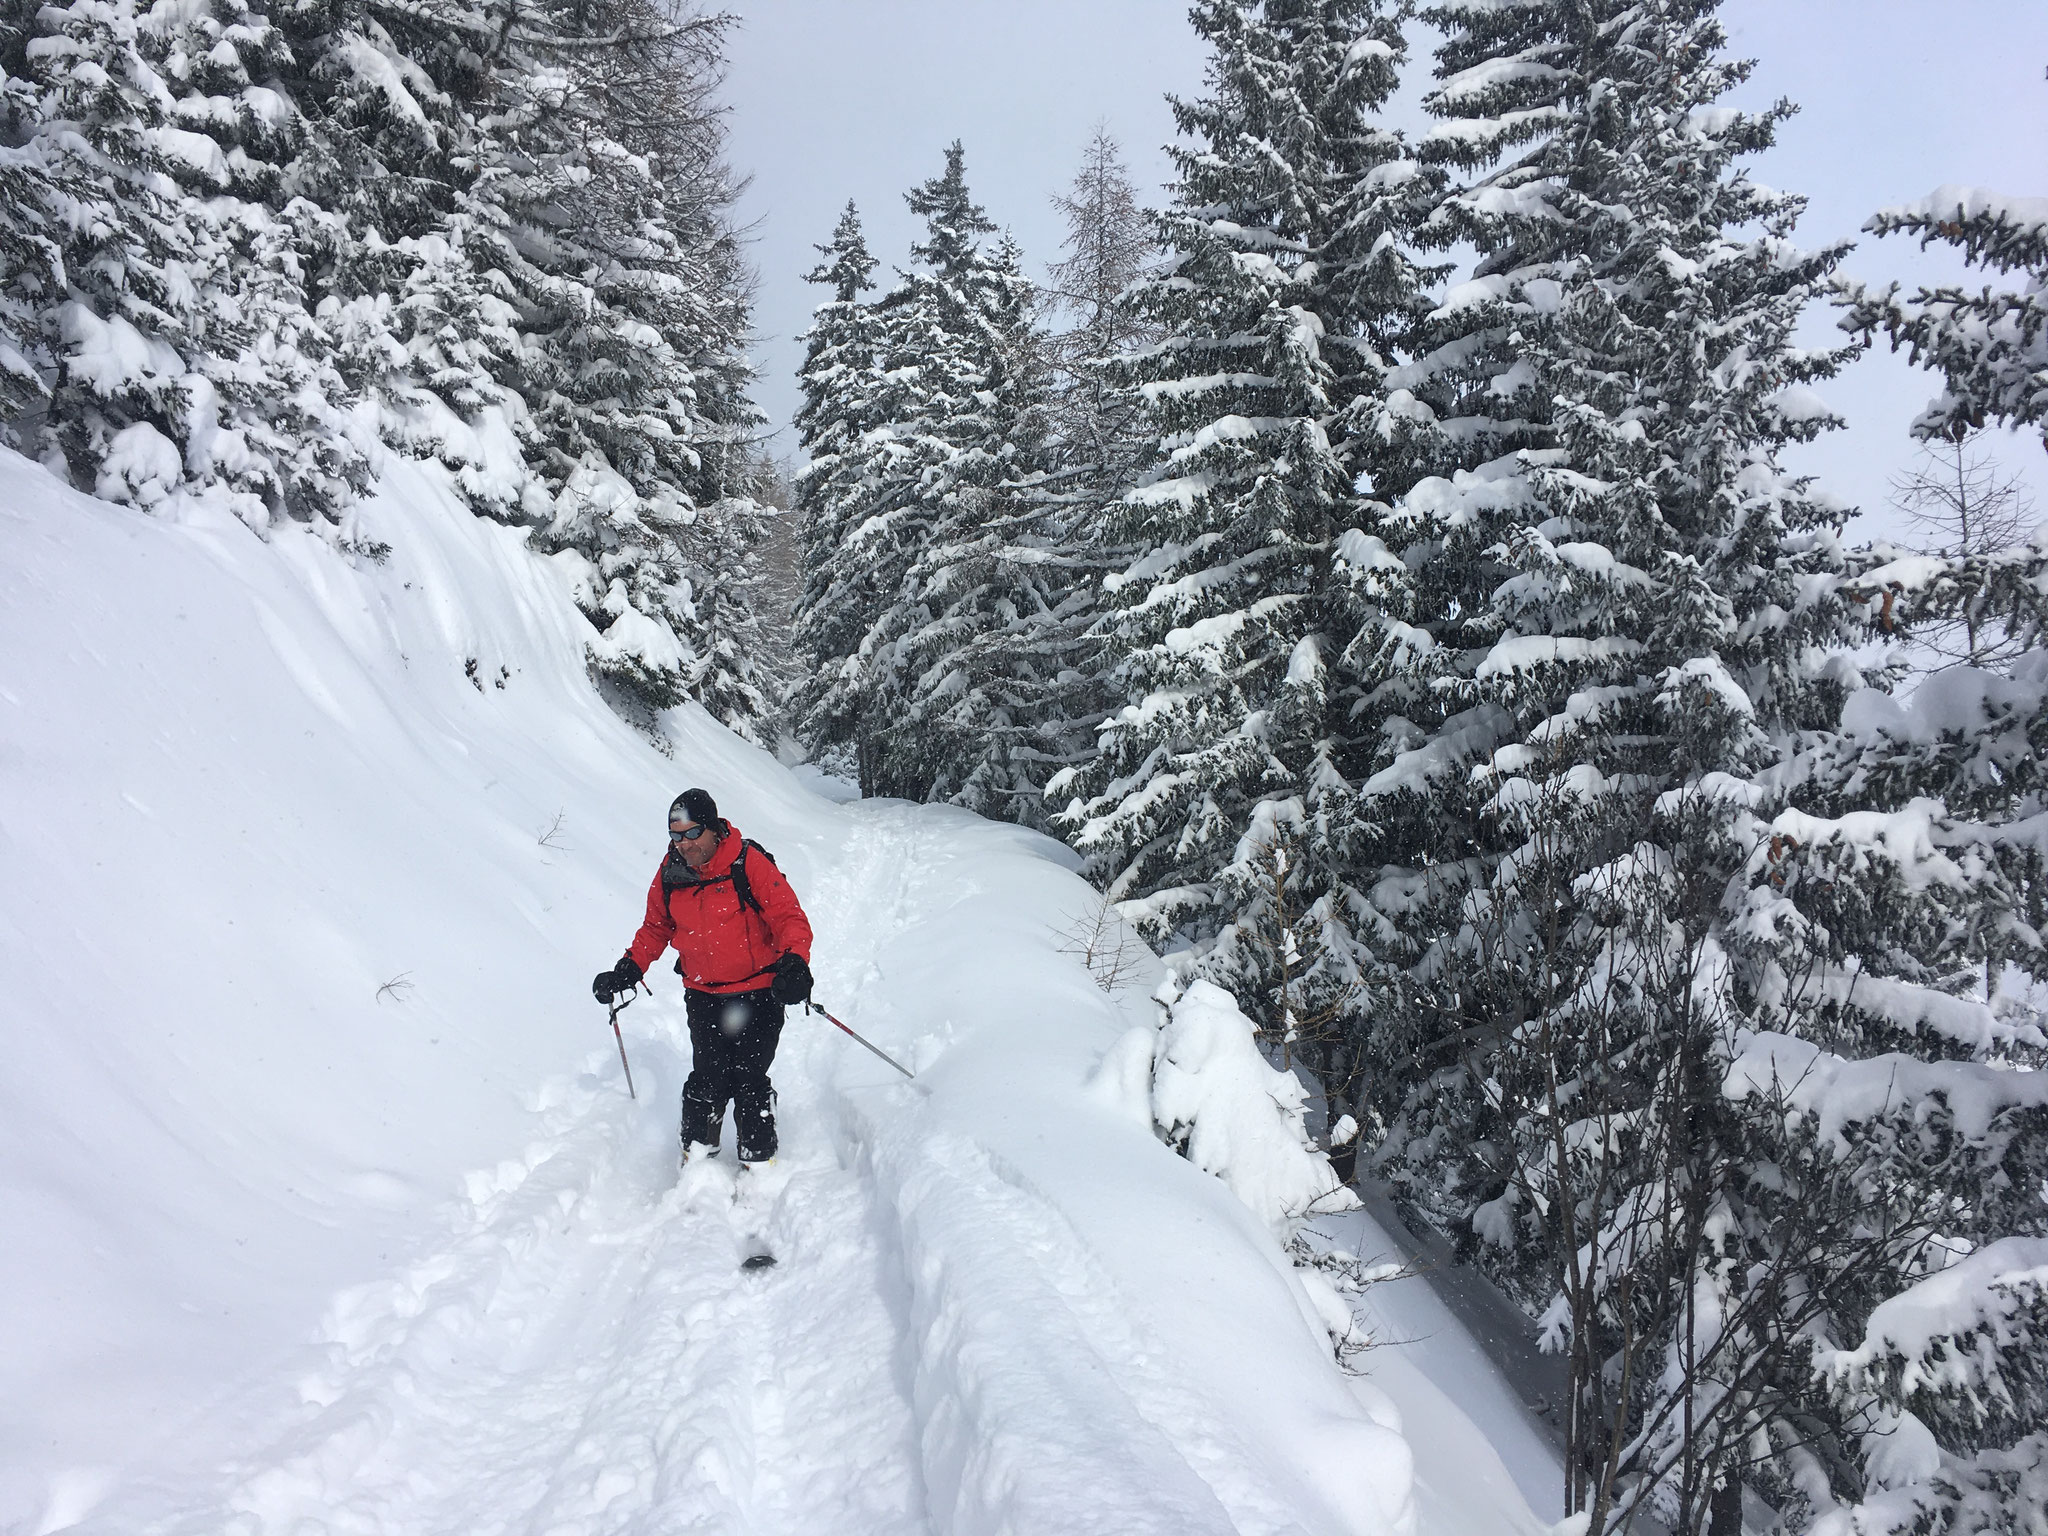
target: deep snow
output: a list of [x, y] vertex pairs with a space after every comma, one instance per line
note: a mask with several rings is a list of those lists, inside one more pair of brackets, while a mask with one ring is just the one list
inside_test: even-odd
[[[887, 802], [839, 803], [690, 709], [670, 715], [671, 759], [606, 711], [587, 681], [564, 571], [455, 505], [431, 471], [395, 466], [355, 532], [393, 546], [386, 563], [342, 556], [296, 528], [259, 543], [239, 522], [188, 508], [178, 524], [92, 502], [16, 456], [0, 455], [0, 1231], [0, 1531], [324, 1533], [899, 1532], [1425, 1532], [1538, 1530], [1550, 1497], [1540, 1441], [1419, 1279], [1374, 1288], [1363, 1380], [1336, 1368], [1313, 1304], [1261, 1219], [1092, 1084], [1106, 1052], [1159, 1019], [1150, 971], [1112, 997], [1062, 947], [1093, 901], [1058, 844], [957, 811]], [[694, 782], [778, 856], [816, 924], [819, 998], [922, 1075], [915, 1088], [820, 1022], [792, 1016], [777, 1067], [785, 1154], [736, 1216], [721, 1166], [675, 1169], [675, 1100], [689, 1059], [678, 980], [665, 968], [622, 1021], [641, 1097], [629, 1101], [589, 979], [630, 937], [673, 793]], [[782, 1257], [773, 1271], [742, 1273], [738, 1246], [758, 1227]], [[1385, 1236], [1353, 1213], [1330, 1236], [1369, 1247]]]

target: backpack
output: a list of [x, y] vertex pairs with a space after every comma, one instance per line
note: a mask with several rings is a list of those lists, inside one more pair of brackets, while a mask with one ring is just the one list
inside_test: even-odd
[[745, 868], [749, 851], [757, 852], [779, 868], [779, 863], [771, 852], [751, 838], [745, 838], [727, 874], [702, 881], [689, 873], [687, 866], [673, 853], [664, 860], [661, 873], [664, 900], [676, 889], [686, 886], [712, 884], [730, 878], [742, 908], [751, 908], [757, 914], [765, 915], [765, 909], [752, 890]]

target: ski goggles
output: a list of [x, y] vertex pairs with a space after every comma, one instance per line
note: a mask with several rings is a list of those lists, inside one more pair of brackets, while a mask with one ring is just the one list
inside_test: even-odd
[[711, 830], [706, 826], [699, 823], [681, 828], [671, 827], [669, 835], [671, 841], [695, 841]]

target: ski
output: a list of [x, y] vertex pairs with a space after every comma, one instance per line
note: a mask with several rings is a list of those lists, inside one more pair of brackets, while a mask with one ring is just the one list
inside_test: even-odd
[[707, 1213], [724, 1211], [731, 1226], [737, 1264], [742, 1271], [758, 1271], [776, 1266], [778, 1259], [766, 1235], [760, 1230], [783, 1180], [764, 1165], [723, 1161], [714, 1145], [692, 1145], [685, 1151], [679, 1175], [679, 1184], [687, 1206]]
[[[734, 1186], [734, 1213], [749, 1221], [761, 1220], [759, 1207], [763, 1200], [772, 1199], [773, 1189], [759, 1182], [767, 1175], [765, 1165], [742, 1162]], [[761, 1232], [742, 1230], [738, 1233], [738, 1247], [741, 1271], [752, 1272], [774, 1267], [777, 1259], [765, 1235]]]

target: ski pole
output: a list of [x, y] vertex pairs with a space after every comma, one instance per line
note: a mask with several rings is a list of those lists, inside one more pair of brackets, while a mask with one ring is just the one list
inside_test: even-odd
[[916, 1075], [872, 1043], [864, 1038], [824, 1008], [807, 999], [805, 1005], [807, 1012], [814, 1011], [908, 1078], [916, 1082]]
[[621, 1000], [615, 999], [610, 1006], [610, 1023], [615, 1035], [630, 1096], [637, 1101], [637, 1094], [634, 1087], [618, 1021], [618, 1014], [625, 1007], [630, 1005], [636, 994], [629, 990]]

